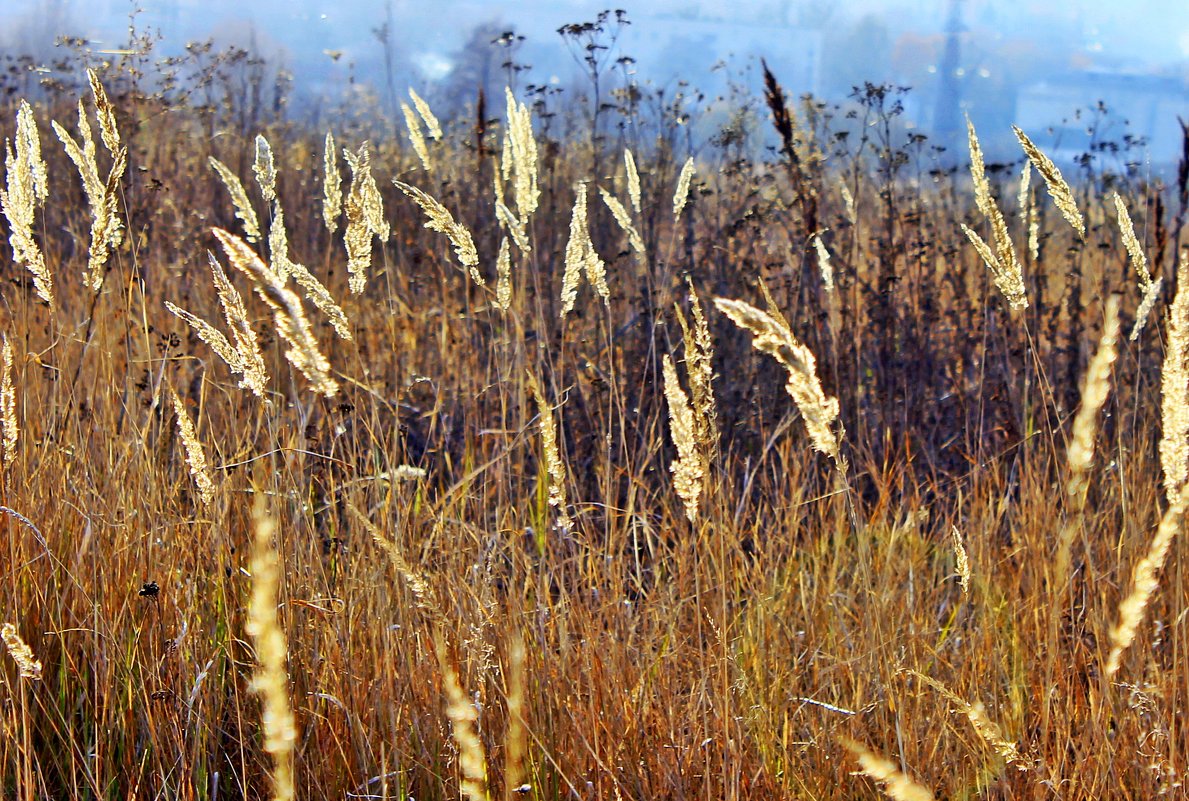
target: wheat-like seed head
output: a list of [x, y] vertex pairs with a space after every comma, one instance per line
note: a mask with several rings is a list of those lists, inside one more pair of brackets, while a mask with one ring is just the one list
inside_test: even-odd
[[284, 214], [279, 200], [274, 203], [274, 211], [270, 225], [268, 238], [270, 265], [283, 282], [287, 280], [292, 268], [292, 263], [288, 254], [287, 234], [284, 225]]
[[505, 182], [514, 173], [515, 181], [515, 200], [519, 218], [526, 222], [538, 207], [540, 192], [538, 186], [538, 154], [536, 141], [532, 131], [531, 112], [525, 104], [516, 102], [510, 88], [506, 88], [507, 118], [502, 166]]
[[324, 285], [303, 265], [296, 263], [290, 263], [290, 273], [298, 285], [304, 290], [306, 298], [325, 315], [340, 338], [349, 341], [353, 339], [348, 318], [345, 312], [338, 304]]
[[182, 441], [191, 475], [203, 504], [208, 505], [213, 501], [215, 489], [207, 458], [193, 422], [186, 411], [181, 400], [174, 389], [170, 386], [169, 393], [174, 407], [180, 439]]
[[288, 657], [287, 640], [277, 616], [279, 586], [281, 579], [281, 560], [272, 543], [277, 527], [274, 519], [265, 512], [263, 504], [258, 502], [254, 512], [254, 546], [250, 566], [252, 577], [252, 589], [245, 628], [255, 647], [257, 667], [250, 688], [261, 697], [262, 726], [264, 735], [264, 749], [273, 759], [273, 788], [275, 801], [291, 801], [295, 796], [293, 781], [293, 755], [298, 735], [297, 725], [289, 700], [287, 662]]
[[382, 199], [371, 172], [368, 145], [365, 141], [356, 154], [345, 148], [343, 152], [352, 174], [351, 184], [344, 204], [346, 215], [346, 226], [344, 241], [348, 256], [349, 287], [353, 294], [362, 293], [366, 285], [367, 272], [371, 264], [373, 235], [384, 241], [390, 236], [390, 228], [384, 217]]
[[25, 642], [13, 624], [6, 622], [0, 629], [0, 637], [4, 642], [9, 654], [17, 665], [20, 678], [32, 681], [39, 681], [42, 676], [42, 664], [36, 659], [32, 650]]
[[255, 139], [255, 158], [253, 166], [253, 170], [257, 183], [266, 202], [270, 202], [276, 199], [276, 186], [277, 172], [272, 148], [267, 139], [262, 135], [257, 135]]
[[642, 237], [632, 222], [630, 214], [620, 201], [600, 186], [600, 194], [605, 204], [612, 214], [615, 220], [627, 235], [631, 246], [643, 259], [646, 255], [646, 249]]
[[1143, 248], [1135, 232], [1134, 227], [1124, 202], [1120, 195], [1116, 192], [1113, 197], [1120, 232], [1131, 263], [1137, 274], [1141, 298], [1133, 328], [1129, 337], [1130, 341], [1136, 341], [1145, 325], [1148, 317], [1158, 299], [1163, 280], [1162, 276], [1153, 280]]
[[1026, 231], [1028, 253], [1034, 262], [1039, 259], [1039, 237], [1040, 229], [1039, 214], [1031, 182], [1032, 169], [1030, 161], [1025, 161], [1021, 177], [1017, 198], [1017, 202], [1019, 209], [1019, 218]]
[[1080, 407], [1074, 419], [1068, 457], [1070, 475], [1067, 485], [1067, 494], [1071, 499], [1074, 512], [1079, 514], [1084, 506], [1089, 472], [1093, 462], [1098, 417], [1109, 395], [1111, 370], [1117, 358], [1117, 345], [1120, 332], [1119, 308], [1121, 299], [1113, 294], [1107, 301], [1102, 335], [1097, 350], [1088, 367], [1083, 386]]
[[[1020, 754], [1017, 743], [1005, 738], [1000, 727], [988, 717], [984, 706], [980, 701], [972, 704], [958, 695], [941, 682], [915, 670], [907, 669], [902, 672], [912, 676], [936, 691], [952, 704], [956, 712], [965, 716], [980, 737], [1001, 757], [1009, 764], [1013, 764], [1018, 770], [1026, 770], [1028, 766]], [[956, 538], [957, 532], [955, 528], [954, 533]]]
[[115, 107], [110, 101], [94, 69], [88, 69], [87, 73], [90, 86], [96, 106], [96, 113], [100, 128], [101, 138], [108, 152], [114, 156], [121, 148], [121, 142], [116, 122]]
[[2, 351], [0, 351], [0, 427], [2, 427], [2, 446], [3, 463], [6, 468], [15, 461], [19, 433], [16, 409], [16, 393], [12, 374], [13, 364], [12, 348], [6, 333], [2, 338]]
[[443, 131], [437, 118], [432, 112], [428, 103], [411, 88], [409, 88], [409, 94], [419, 115], [424, 122], [429, 136], [435, 141], [440, 141], [443, 136]]
[[1018, 309], [1027, 308], [1028, 304], [1026, 292], [1018, 262], [1013, 263], [1016, 269], [1005, 266], [1003, 261], [991, 249], [976, 232], [962, 224], [961, 228], [992, 273], [992, 279], [1008, 301], [1011, 308]]
[[849, 187], [844, 180], [839, 182], [839, 191], [843, 201], [847, 216], [847, 220], [853, 225], [857, 224], [857, 210], [855, 200]]
[[460, 685], [458, 675], [449, 657], [446, 642], [440, 630], [435, 630], [435, 651], [441, 672], [443, 692], [446, 698], [446, 714], [459, 756], [459, 769], [462, 776], [461, 795], [469, 801], [491, 801], [487, 782], [487, 762], [482, 742], [477, 734], [475, 725], [479, 715]]
[[279, 276], [268, 267], [243, 240], [221, 229], [213, 229], [233, 265], [251, 278], [258, 295], [274, 312], [274, 323], [278, 333], [290, 346], [285, 353], [287, 358], [313, 385], [314, 390], [330, 397], [338, 392], [338, 384], [330, 376], [329, 364], [319, 347], [299, 298], [285, 287]]
[[587, 215], [587, 186], [580, 182], [574, 186], [576, 196], [571, 219], [570, 234], [565, 253], [565, 270], [563, 276], [561, 317], [565, 317], [574, 307], [581, 274], [585, 273], [588, 280], [606, 304], [609, 296], [604, 263], [595, 250], [589, 235]]
[[693, 323], [692, 327], [687, 321], [679, 306], [675, 306], [676, 315], [683, 332], [686, 369], [691, 391], [691, 400], [694, 413], [695, 435], [707, 466], [717, 457], [719, 440], [716, 403], [713, 391], [713, 342], [700, 299], [691, 282], [689, 284], [689, 298]]
[[264, 398], [268, 378], [266, 369], [255, 332], [251, 325], [243, 299], [230, 280], [213, 254], [208, 253], [209, 264], [212, 274], [212, 280], [223, 309], [224, 317], [231, 332], [242, 375], [240, 386], [253, 392], [257, 397]]
[[840, 738], [840, 742], [855, 758], [859, 764], [861, 772], [882, 785], [886, 795], [894, 801], [933, 801], [934, 796], [930, 791], [900, 771], [894, 763], [855, 741], [845, 738]]
[[510, 309], [512, 301], [511, 274], [511, 263], [509, 239], [505, 235], [502, 239], [496, 262], [497, 281], [496, 296], [496, 305], [501, 311], [506, 312]]
[[686, 160], [679, 174], [673, 199], [673, 211], [675, 221], [679, 220], [688, 200], [692, 181], [695, 171], [694, 159], [691, 157]]
[[669, 355], [665, 355], [663, 361], [664, 392], [669, 408], [671, 435], [679, 456], [669, 465], [674, 479], [674, 488], [683, 503], [690, 522], [696, 524], [705, 471], [705, 464], [696, 433], [695, 415], [688, 397], [680, 385], [676, 370]]
[[188, 311], [181, 308], [169, 301], [165, 301], [166, 308], [173, 314], [188, 324], [203, 341], [222, 359], [226, 362], [233, 372], [243, 372], [242, 360], [238, 351], [228, 340], [224, 334], [209, 323]]
[[432, 173], [433, 169], [428, 148], [421, 130], [420, 122], [415, 112], [406, 104], [401, 102], [401, 108], [410, 142], [424, 169], [428, 173]]
[[1170, 505], [1179, 497], [1189, 475], [1189, 250], [1181, 254], [1177, 277], [1177, 290], [1168, 317], [1168, 339], [1162, 370], [1161, 408], [1162, 430], [1159, 450], [1167, 499]]
[[531, 244], [528, 238], [525, 221], [520, 219], [501, 201], [496, 201], [496, 213], [497, 219], [503, 229], [507, 231], [518, 248], [525, 255], [531, 253]]
[[39, 138], [31, 107], [23, 101], [17, 112], [15, 153], [11, 143], [6, 141], [6, 188], [0, 188], [0, 208], [8, 220], [10, 229], [9, 241], [12, 248], [14, 261], [27, 267], [31, 273], [36, 293], [50, 306], [54, 306], [53, 277], [46, 264], [43, 254], [34, 237], [36, 207], [44, 202], [48, 189], [45, 165], [41, 158]]
[[1121, 667], [1122, 656], [1134, 641], [1148, 604], [1159, 585], [1158, 575], [1166, 560], [1173, 539], [1183, 526], [1187, 498], [1185, 488], [1175, 495], [1159, 524], [1155, 535], [1146, 554], [1135, 566], [1132, 573], [1131, 589], [1128, 595], [1120, 604], [1118, 610], [1118, 623], [1110, 631], [1111, 650], [1104, 671], [1108, 679], [1113, 677]]
[[341, 184], [341, 176], [338, 165], [336, 145], [332, 134], [329, 130], [326, 135], [323, 158], [323, 219], [328, 230], [333, 233], [337, 230], [339, 217], [342, 213], [343, 199]]
[[1084, 240], [1086, 233], [1084, 222], [1071, 189], [1062, 176], [1058, 168], [1027, 136], [1019, 127], [1013, 125], [1012, 128], [1024, 151], [1044, 180], [1049, 193], [1058, 209], [1073, 228]]
[[826, 395], [816, 374], [816, 361], [811, 351], [796, 339], [787, 324], [773, 316], [742, 301], [716, 297], [714, 305], [737, 325], [754, 334], [753, 347], [772, 356], [785, 367], [788, 374], [787, 390], [794, 400], [805, 421], [812, 445], [817, 450], [829, 456], [841, 468], [841, 455], [839, 449], [839, 437], [831, 430], [839, 414], [838, 400]]
[[557, 512], [557, 528], [564, 533], [572, 529], [572, 523], [567, 510], [568, 503], [565, 484], [567, 479], [566, 467], [561, 457], [557, 442], [557, 430], [553, 415], [553, 411], [546, 400], [540, 383], [530, 371], [527, 375], [528, 388], [537, 401], [539, 420], [539, 426], [546, 465], [549, 477], [549, 503]]
[[420, 189], [399, 181], [393, 181], [396, 186], [419, 205], [427, 217], [425, 227], [446, 235], [454, 247], [457, 257], [462, 265], [467, 268], [470, 275], [477, 284], [484, 286], [486, 282], [478, 269], [479, 259], [471, 234], [467, 228], [454, 220], [449, 211], [438, 201]]
[[630, 149], [625, 149], [624, 154], [626, 179], [627, 179], [629, 197], [633, 208], [637, 215], [641, 213], [641, 189], [640, 180], [634, 157]]
[[824, 242], [819, 234], [815, 233], [812, 237], [812, 242], [816, 253], [819, 270], [821, 274], [823, 285], [828, 293], [833, 293], [835, 288], [833, 267], [831, 261], [829, 252]]
[[964, 545], [961, 534], [956, 526], [951, 526], [951, 540], [953, 545], [960, 585], [964, 593], [969, 594], [969, 586], [972, 575], [971, 567], [968, 554]]
[[995, 248], [993, 257], [990, 249], [977, 234], [963, 224], [962, 228], [983, 258], [992, 273], [993, 280], [1007, 298], [1012, 309], [1024, 309], [1028, 304], [1022, 274], [1022, 268], [1016, 254], [1004, 217], [991, 193], [989, 183], [986, 177], [983, 155], [973, 124], [967, 119], [969, 148], [971, 157], [971, 172], [977, 206], [991, 224]]
[[213, 157], [209, 157], [208, 162], [218, 175], [224, 186], [228, 191], [234, 207], [236, 216], [242, 223], [247, 240], [254, 243], [261, 238], [261, 231], [257, 215], [239, 178], [223, 163]]

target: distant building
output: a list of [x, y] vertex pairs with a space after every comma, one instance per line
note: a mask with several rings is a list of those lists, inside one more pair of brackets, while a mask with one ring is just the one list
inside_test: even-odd
[[[1182, 133], [1176, 117], [1189, 118], [1189, 86], [1185, 80], [1156, 75], [1088, 70], [1054, 77], [1020, 88], [1016, 105], [1016, 123], [1056, 161], [1071, 162], [1097, 144], [1114, 141], [1121, 143], [1125, 135], [1147, 135], [1146, 153], [1156, 167], [1174, 163], [1181, 153]], [[1108, 112], [1104, 115], [1095, 113], [1100, 101]]]

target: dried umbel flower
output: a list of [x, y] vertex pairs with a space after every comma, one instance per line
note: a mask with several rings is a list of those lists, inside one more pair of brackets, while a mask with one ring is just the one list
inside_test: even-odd
[[20, 678], [31, 681], [39, 681], [42, 676], [42, 664], [34, 656], [32, 649], [26, 644], [13, 624], [6, 622], [0, 630], [0, 637], [4, 642], [9, 654], [17, 665]]
[[675, 220], [679, 220], [688, 200], [692, 179], [695, 173], [694, 159], [690, 157], [684, 163], [679, 175], [673, 199], [673, 211]]
[[574, 185], [576, 196], [570, 226], [570, 234], [565, 253], [565, 268], [563, 276], [561, 316], [564, 318], [574, 307], [581, 275], [585, 273], [587, 279], [606, 304], [609, 296], [604, 263], [595, 250], [589, 235], [587, 216], [587, 186], [583, 183]]
[[3, 463], [5, 467], [11, 465], [15, 460], [19, 434], [19, 428], [16, 411], [16, 396], [12, 373], [13, 365], [13, 357], [11, 345], [6, 334], [2, 337], [2, 350], [0, 350], [0, 427], [2, 427], [2, 447]]
[[772, 356], [785, 367], [788, 374], [787, 390], [793, 398], [804, 419], [813, 448], [827, 455], [842, 469], [839, 439], [831, 429], [840, 413], [837, 399], [826, 395], [816, 374], [816, 361], [811, 351], [797, 340], [785, 322], [742, 301], [716, 298], [714, 305], [734, 322], [754, 334], [753, 347]]
[[298, 733], [296, 722], [289, 701], [287, 668], [287, 640], [277, 616], [277, 598], [281, 575], [281, 561], [272, 543], [276, 530], [276, 521], [264, 511], [262, 504], [258, 504], [254, 512], [255, 524], [255, 542], [251, 561], [252, 587], [246, 629], [255, 647], [257, 667], [251, 685], [252, 690], [261, 696], [264, 751], [273, 757], [273, 776], [274, 798], [280, 801], [291, 801], [295, 796], [293, 781], [293, 755]]
[[31, 273], [36, 294], [49, 305], [54, 306], [53, 278], [33, 234], [36, 208], [43, 204], [48, 194], [46, 169], [41, 157], [39, 138], [31, 107], [23, 100], [16, 115], [15, 152], [11, 142], [6, 142], [6, 188], [0, 188], [0, 207], [9, 223], [10, 232], [9, 241], [12, 248], [14, 261], [25, 266]]
[[1013, 125], [1012, 128], [1026, 155], [1045, 181], [1049, 193], [1060, 212], [1075, 231], [1084, 239], [1086, 234], [1085, 226], [1072, 191], [1056, 166], [1027, 136], [1019, 127]]
[[175, 411], [179, 434], [185, 450], [190, 472], [203, 504], [209, 505], [214, 497], [214, 485], [206, 455], [198, 436], [194, 425], [175, 390], [171, 387], [169, 392]]
[[866, 747], [852, 740], [841, 738], [840, 742], [856, 759], [863, 774], [882, 784], [885, 794], [895, 801], [933, 801], [934, 796], [930, 791], [900, 771], [893, 762], [875, 753]]
[[334, 233], [338, 226], [338, 219], [342, 212], [343, 200], [341, 185], [341, 175], [338, 167], [336, 146], [332, 133], [328, 131], [326, 135], [324, 148], [323, 193], [323, 219], [329, 232]]
[[329, 364], [319, 347], [300, 300], [260, 258], [239, 238], [217, 227], [213, 232], [219, 240], [232, 264], [251, 279], [258, 295], [274, 311], [274, 323], [278, 334], [290, 345], [285, 354], [288, 360], [309, 380], [316, 391], [329, 397], [338, 393], [338, 384], [330, 376]]
[[699, 502], [706, 473], [706, 463], [696, 435], [695, 416], [688, 397], [680, 385], [676, 370], [669, 355], [665, 355], [663, 361], [664, 390], [669, 409], [671, 435], [678, 454], [676, 459], [669, 465], [674, 477], [674, 488], [684, 505], [688, 519], [693, 523], [697, 521]]
[[446, 235], [455, 249], [456, 254], [461, 264], [467, 268], [472, 279], [481, 286], [487, 284], [478, 270], [479, 259], [471, 234], [466, 227], [456, 222], [448, 210], [434, 198], [417, 188], [399, 181], [393, 181], [396, 186], [419, 205], [427, 216], [425, 227]]
[[276, 199], [276, 186], [277, 172], [271, 146], [263, 135], [257, 135], [255, 139], [255, 158], [253, 169], [258, 185], [265, 200], [270, 202]]

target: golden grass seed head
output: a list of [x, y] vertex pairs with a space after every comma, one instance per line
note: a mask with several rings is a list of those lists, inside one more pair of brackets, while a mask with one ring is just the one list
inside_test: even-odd
[[894, 801], [933, 801], [934, 796], [931, 791], [916, 782], [900, 771], [894, 763], [855, 741], [845, 738], [840, 738], [841, 744], [849, 751], [859, 764], [861, 773], [883, 785], [883, 792]]
[[19, 427], [16, 408], [16, 391], [12, 373], [13, 367], [12, 347], [8, 337], [5, 333], [2, 338], [2, 349], [0, 349], [0, 427], [2, 427], [2, 447], [3, 463], [5, 467], [12, 465], [16, 457], [19, 434]]
[[675, 221], [679, 220], [688, 201], [692, 180], [695, 173], [694, 159], [690, 156], [684, 163], [678, 177], [673, 199], [673, 211]]
[[1013, 130], [1025, 153], [1044, 180], [1049, 193], [1060, 212], [1075, 231], [1084, 239], [1086, 234], [1085, 224], [1078, 208], [1071, 188], [1062, 176], [1060, 171], [1047, 155], [1040, 150], [1019, 127], [1012, 125]]
[[817, 260], [822, 279], [823, 285], [828, 293], [833, 293], [835, 288], [833, 267], [831, 261], [829, 252], [819, 233], [815, 233], [812, 237], [812, 243], [816, 252]]
[[218, 175], [229, 194], [235, 209], [235, 215], [241, 221], [248, 242], [254, 243], [261, 238], [261, 231], [257, 215], [239, 178], [224, 164], [213, 156], [208, 159], [210, 165]]
[[402, 102], [400, 105], [410, 142], [424, 169], [428, 173], [432, 173], [433, 169], [428, 149], [421, 128], [421, 124], [416, 114], [408, 105]]
[[687, 517], [692, 524], [697, 522], [699, 502], [705, 476], [705, 464], [696, 432], [695, 416], [688, 397], [680, 385], [676, 370], [670, 357], [665, 354], [663, 361], [664, 391], [669, 410], [671, 436], [678, 456], [670, 465], [670, 470], [673, 474], [674, 488], [684, 505]]
[[463, 797], [469, 801], [490, 801], [487, 774], [487, 762], [482, 742], [476, 731], [477, 711], [461, 686], [457, 671], [450, 659], [445, 639], [440, 630], [435, 630], [435, 652], [441, 672], [443, 693], [446, 699], [446, 716], [450, 723], [452, 736], [458, 751], [458, 764], [462, 779], [460, 791]]
[[191, 475], [203, 504], [208, 505], [213, 501], [215, 489], [207, 458], [193, 422], [176, 392], [171, 386], [169, 393], [174, 407], [180, 439], [182, 441]]
[[10, 233], [9, 240], [15, 262], [24, 265], [30, 271], [37, 295], [53, 308], [55, 302], [53, 277], [48, 267], [41, 249], [34, 236], [36, 207], [40, 204], [39, 193], [45, 190], [44, 164], [41, 160], [39, 140], [33, 123], [31, 110], [26, 113], [23, 106], [18, 112], [16, 146], [14, 150], [11, 142], [6, 141], [6, 186], [0, 189], [0, 209], [9, 222]]
[[15, 625], [6, 622], [0, 629], [0, 637], [4, 642], [9, 654], [17, 665], [20, 678], [31, 681], [39, 681], [42, 676], [43, 668], [41, 662], [36, 659], [32, 650], [20, 635]]
[[121, 148], [121, 142], [116, 120], [115, 107], [110, 101], [94, 69], [88, 69], [87, 73], [90, 86], [96, 106], [96, 113], [100, 128], [101, 138], [108, 152], [114, 156]]
[[276, 199], [276, 186], [277, 172], [272, 148], [267, 139], [262, 135], [255, 136], [255, 159], [253, 165], [253, 172], [265, 202], [270, 202]]
[[338, 218], [342, 214], [343, 200], [341, 183], [342, 179], [338, 166], [336, 145], [332, 133], [328, 131], [325, 138], [323, 158], [323, 202], [322, 209], [323, 219], [329, 232], [334, 233], [338, 227]]
[[512, 299], [511, 274], [511, 261], [509, 240], [506, 236], [501, 238], [501, 243], [496, 262], [497, 281], [496, 296], [496, 305], [501, 311], [506, 312], [510, 310]]
[[440, 141], [444, 135], [440, 124], [427, 102], [413, 89], [409, 88], [409, 94], [419, 115], [424, 122], [429, 136], [435, 141]]
[[540, 383], [531, 372], [527, 374], [529, 390], [536, 400], [538, 408], [539, 428], [549, 480], [549, 505], [555, 509], [557, 516], [556, 527], [564, 533], [569, 532], [572, 527], [572, 521], [567, 511], [568, 504], [566, 490], [567, 472], [557, 444], [557, 429], [552, 409], [546, 400]]
[[1171, 505], [1179, 498], [1189, 476], [1189, 251], [1182, 252], [1177, 275], [1177, 290], [1168, 315], [1167, 332], [1167, 344], [1161, 374], [1161, 435], [1159, 450], [1167, 501]]
[[256, 334], [248, 317], [246, 306], [241, 295], [236, 289], [213, 254], [207, 253], [213, 282], [223, 310], [224, 318], [231, 332], [242, 375], [240, 386], [251, 391], [256, 397], [264, 398], [268, 377]]
[[620, 201], [605, 189], [600, 186], [599, 191], [605, 204], [618, 224], [627, 235], [631, 246], [642, 258], [646, 256], [646, 249], [642, 238], [632, 222], [630, 214]]
[[423, 191], [406, 183], [394, 180], [394, 184], [404, 193], [420, 206], [427, 218], [424, 227], [445, 234], [454, 247], [458, 260], [468, 271], [474, 281], [481, 286], [487, 284], [478, 269], [479, 259], [471, 234], [466, 227], [456, 222], [448, 210], [438, 201]]
[[641, 212], [641, 191], [640, 178], [637, 169], [634, 157], [630, 149], [624, 149], [625, 170], [629, 197], [633, 208], [638, 216]]

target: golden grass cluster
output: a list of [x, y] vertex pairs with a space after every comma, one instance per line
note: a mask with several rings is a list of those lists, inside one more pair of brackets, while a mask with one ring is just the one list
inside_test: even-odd
[[[913, 158], [892, 115], [887, 153], [854, 143], [812, 100], [794, 109], [768, 86], [779, 153], [744, 114], [693, 159], [677, 134], [711, 122], [675, 117], [657, 138], [607, 124], [564, 94], [507, 91], [503, 117], [434, 92], [399, 103], [408, 136], [362, 102], [311, 130], [227, 91], [225, 106], [152, 96], [116, 65], [47, 86], [37, 103], [1, 100], [3, 242], [10, 265], [0, 339], [0, 601], [10, 613], [0, 680], [0, 794], [6, 797], [539, 799], [770, 798], [1179, 798], [1189, 751], [1180, 720], [1189, 683], [1182, 531], [1189, 494], [1189, 252], [1178, 192], [1132, 174], [1100, 176], [1113, 195], [1070, 184], [1026, 135], [968, 131], [970, 174], [938, 168], [926, 184], [888, 167]], [[1028, 160], [1021, 173], [983, 160], [1020, 144]], [[38, 131], [54, 128], [62, 145], [43, 148]], [[78, 113], [75, 130], [50, 122]]]

